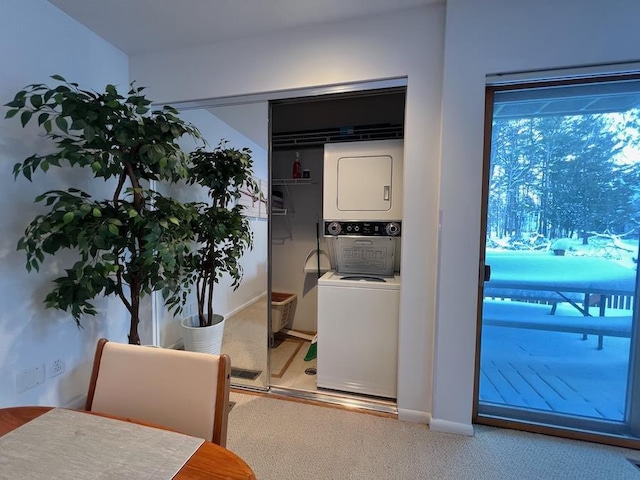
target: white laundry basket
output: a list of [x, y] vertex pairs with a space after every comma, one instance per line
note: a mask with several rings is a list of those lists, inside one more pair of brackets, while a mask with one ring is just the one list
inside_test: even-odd
[[276, 333], [286, 327], [290, 327], [294, 317], [297, 303], [297, 295], [293, 293], [272, 292], [271, 300], [272, 322], [272, 333]]

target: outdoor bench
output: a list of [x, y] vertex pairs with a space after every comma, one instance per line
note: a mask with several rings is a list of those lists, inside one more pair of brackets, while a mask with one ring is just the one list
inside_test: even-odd
[[603, 337], [608, 336], [629, 338], [631, 334], [632, 316], [583, 316], [577, 311], [573, 314], [551, 314], [551, 306], [517, 301], [485, 300], [483, 308], [483, 325], [540, 330], [556, 331], [561, 332], [598, 335], [598, 350], [603, 349]]

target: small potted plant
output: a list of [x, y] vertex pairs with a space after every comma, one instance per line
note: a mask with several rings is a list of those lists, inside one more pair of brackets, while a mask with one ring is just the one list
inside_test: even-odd
[[[253, 246], [253, 237], [249, 220], [244, 214], [244, 205], [239, 201], [244, 194], [254, 201], [262, 201], [259, 187], [253, 176], [253, 162], [250, 149], [229, 148], [227, 142], [223, 140], [212, 152], [199, 148], [190, 154], [191, 165], [187, 184], [202, 186], [208, 198], [208, 202], [198, 204], [199, 215], [192, 225], [198, 247], [188, 256], [187, 273], [182, 280], [186, 288], [194, 288], [197, 305], [197, 315], [183, 319], [182, 326], [185, 349], [219, 354], [221, 348], [224, 317], [214, 312], [214, 286], [226, 273], [232, 279], [231, 287], [235, 290], [239, 287], [243, 274], [241, 260], [242, 254]], [[185, 295], [172, 298], [174, 304], [186, 299]]]

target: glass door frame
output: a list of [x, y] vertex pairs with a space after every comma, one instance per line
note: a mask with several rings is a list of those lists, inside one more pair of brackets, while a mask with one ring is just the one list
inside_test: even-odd
[[[575, 78], [534, 82], [524, 81], [502, 85], [498, 84], [487, 84], [485, 91], [484, 135], [481, 209], [481, 218], [477, 309], [476, 342], [474, 385], [474, 400], [472, 412], [473, 423], [520, 430], [637, 449], [640, 449], [640, 351], [638, 314], [640, 310], [639, 287], [639, 276], [636, 272], [636, 294], [633, 301], [633, 314], [632, 331], [630, 345], [629, 372], [627, 381], [626, 418], [622, 425], [616, 422], [570, 418], [571, 426], [566, 426], [557, 421], [562, 418], [562, 414], [530, 413], [530, 421], [524, 421], [508, 417], [509, 411], [520, 411], [515, 407], [499, 407], [500, 412], [493, 413], [491, 407], [487, 407], [487, 411], [480, 412], [479, 403], [480, 373], [483, 301], [484, 297], [484, 282], [487, 274], [485, 264], [488, 207], [489, 199], [494, 101], [495, 92], [513, 89], [523, 89], [535, 87], [565, 86], [621, 80], [640, 80], [640, 74], [624, 75], [620, 74], [583, 78]], [[591, 430], [594, 425], [607, 429], [608, 433], [597, 433]], [[637, 436], [631, 438], [630, 433]]]

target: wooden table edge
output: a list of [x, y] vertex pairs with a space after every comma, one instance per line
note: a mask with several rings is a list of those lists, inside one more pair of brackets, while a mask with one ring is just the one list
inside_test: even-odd
[[[173, 478], [177, 480], [183, 479], [212, 479], [219, 478], [255, 480], [255, 475], [246, 462], [233, 452], [212, 442], [204, 441]], [[12, 407], [0, 408], [0, 437], [5, 435], [34, 419], [57, 407], [41, 406], [18, 406]], [[72, 410], [78, 412], [124, 421], [162, 430], [175, 431], [169, 428], [154, 424], [125, 417], [82, 410]], [[233, 463], [236, 469], [222, 468], [221, 464], [217, 464], [212, 460], [221, 455], [227, 456]]]

